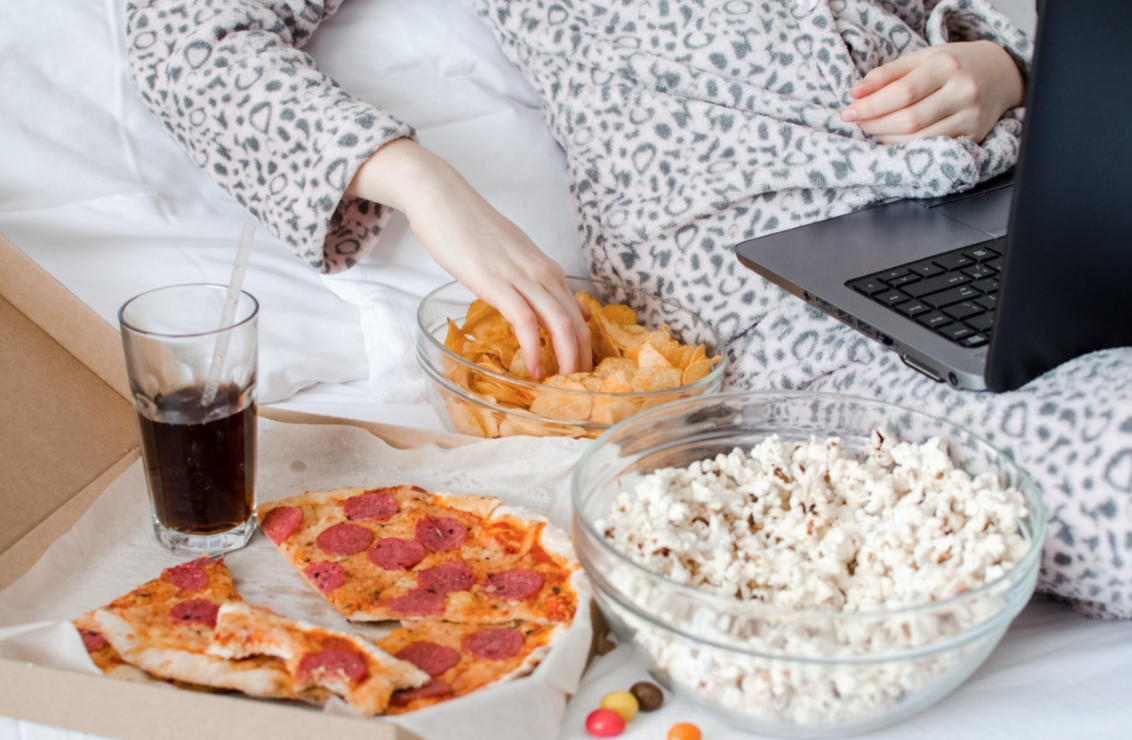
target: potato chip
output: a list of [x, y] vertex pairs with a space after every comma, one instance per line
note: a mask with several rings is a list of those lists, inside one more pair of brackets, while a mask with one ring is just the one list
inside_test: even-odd
[[647, 344], [640, 348], [637, 360], [639, 368], [671, 368], [672, 366], [665, 357], [650, 344]]
[[619, 397], [601, 397], [595, 400], [591, 421], [596, 423], [613, 425], [637, 413], [640, 409], [640, 405], [635, 399]]
[[637, 368], [633, 368], [632, 370], [624, 369], [616, 371], [602, 380], [602, 384], [598, 391], [604, 393], [632, 393], [634, 390], [632, 384], [632, 380]]
[[616, 324], [629, 325], [635, 325], [638, 323], [636, 313], [633, 309], [625, 305], [617, 304], [612, 304], [601, 308], [600, 312], [602, 316]]
[[674, 389], [681, 385], [681, 370], [674, 368], [648, 368], [642, 367], [633, 375], [632, 386], [634, 392], [649, 392]]
[[614, 358], [610, 357], [601, 360], [595, 368], [593, 375], [599, 378], [605, 378], [621, 370], [626, 370], [631, 374], [637, 370], [637, 363], [633, 360], [621, 358]]

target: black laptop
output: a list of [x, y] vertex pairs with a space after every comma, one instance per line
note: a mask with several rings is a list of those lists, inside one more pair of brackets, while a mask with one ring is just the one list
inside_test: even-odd
[[1132, 0], [1045, 0], [1041, 5], [1034, 63], [1030, 78], [1020, 160], [1015, 171], [942, 199], [891, 201], [846, 215], [744, 242], [735, 249], [742, 264], [898, 353], [906, 364], [933, 378], [959, 388], [1000, 391], [1014, 389], [1061, 363], [1090, 351], [1132, 344], [1132, 77]]

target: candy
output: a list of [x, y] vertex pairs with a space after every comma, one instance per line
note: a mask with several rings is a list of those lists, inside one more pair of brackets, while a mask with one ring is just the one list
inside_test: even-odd
[[614, 711], [618, 714], [627, 722], [632, 720], [640, 707], [638, 700], [632, 693], [625, 691], [615, 691], [606, 695], [602, 700], [600, 704], [601, 708]]
[[640, 711], [649, 712], [654, 711], [662, 706], [664, 699], [663, 691], [653, 683], [643, 681], [634, 684], [630, 689], [630, 693], [637, 699]]
[[667, 735], [667, 740], [701, 740], [702, 735], [700, 730], [696, 725], [689, 723], [677, 723], [670, 728]]
[[625, 730], [626, 723], [623, 717], [616, 712], [609, 709], [597, 709], [590, 713], [586, 720], [586, 728], [589, 734], [598, 737], [614, 737], [621, 734]]

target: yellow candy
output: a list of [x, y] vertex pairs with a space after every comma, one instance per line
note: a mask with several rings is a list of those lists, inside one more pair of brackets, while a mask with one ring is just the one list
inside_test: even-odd
[[633, 720], [639, 709], [639, 703], [636, 697], [627, 691], [615, 691], [606, 695], [602, 700], [600, 704], [601, 708], [614, 711], [618, 714], [627, 722]]

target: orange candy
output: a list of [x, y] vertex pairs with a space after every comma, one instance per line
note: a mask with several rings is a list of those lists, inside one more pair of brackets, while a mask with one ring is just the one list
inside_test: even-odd
[[689, 723], [677, 723], [670, 728], [667, 734], [667, 740], [701, 740], [702, 734], [696, 725]]

